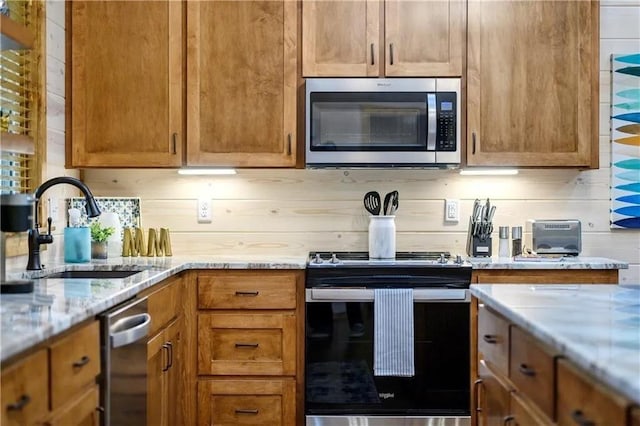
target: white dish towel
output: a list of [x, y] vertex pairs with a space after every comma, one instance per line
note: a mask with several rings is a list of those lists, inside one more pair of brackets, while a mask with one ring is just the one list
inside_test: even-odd
[[374, 289], [374, 376], [391, 376], [410, 377], [415, 375], [414, 346], [413, 289]]

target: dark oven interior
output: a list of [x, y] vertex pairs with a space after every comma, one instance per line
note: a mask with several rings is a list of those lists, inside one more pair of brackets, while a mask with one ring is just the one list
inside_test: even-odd
[[376, 377], [373, 373], [374, 302], [313, 302], [306, 305], [306, 377], [305, 406], [307, 415], [371, 414], [376, 415], [469, 416], [469, 303], [414, 303], [415, 367], [417, 374], [413, 377]]

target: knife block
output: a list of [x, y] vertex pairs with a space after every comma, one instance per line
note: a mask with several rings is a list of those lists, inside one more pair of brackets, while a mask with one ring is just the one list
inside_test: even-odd
[[476, 236], [474, 236], [472, 240], [472, 248], [471, 257], [491, 257], [492, 253], [492, 239], [493, 238], [489, 237], [483, 240]]

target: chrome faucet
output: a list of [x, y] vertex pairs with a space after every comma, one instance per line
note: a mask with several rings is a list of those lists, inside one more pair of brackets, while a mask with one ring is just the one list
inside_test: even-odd
[[85, 206], [87, 214], [90, 218], [99, 216], [101, 212], [97, 204], [93, 195], [87, 186], [81, 181], [75, 178], [66, 176], [51, 179], [41, 184], [36, 190], [34, 194], [35, 205], [34, 208], [34, 227], [29, 229], [28, 238], [28, 244], [29, 252], [27, 270], [42, 270], [40, 259], [40, 245], [45, 244], [49, 244], [53, 242], [53, 237], [51, 234], [51, 217], [47, 218], [48, 226], [48, 233], [44, 235], [39, 234], [38, 205], [39, 199], [46, 190], [52, 186], [63, 183], [70, 184], [77, 187], [83, 192], [86, 202]]

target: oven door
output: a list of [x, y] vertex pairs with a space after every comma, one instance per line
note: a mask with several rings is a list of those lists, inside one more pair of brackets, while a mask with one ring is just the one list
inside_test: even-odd
[[466, 289], [414, 289], [415, 377], [391, 377], [373, 376], [373, 346], [374, 290], [368, 289], [311, 288], [306, 290], [305, 411], [308, 425], [347, 424], [356, 417], [371, 416], [366, 425], [381, 424], [390, 425], [410, 417], [413, 425], [430, 424], [437, 418], [442, 425], [468, 425], [470, 412], [469, 366], [469, 295]]

